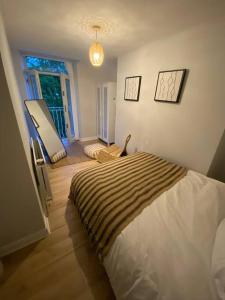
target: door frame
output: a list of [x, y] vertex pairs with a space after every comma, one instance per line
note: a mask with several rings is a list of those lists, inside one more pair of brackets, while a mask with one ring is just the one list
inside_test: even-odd
[[[71, 127], [68, 108], [69, 107], [67, 91], [66, 86], [66, 79], [70, 80], [69, 76], [64, 74], [65, 73], [61, 73], [60, 76], [61, 90], [62, 94], [62, 98], [64, 110], [65, 124], [66, 129], [67, 137], [71, 143], [74, 139], [71, 134]], [[74, 124], [74, 119], [73, 122]]]

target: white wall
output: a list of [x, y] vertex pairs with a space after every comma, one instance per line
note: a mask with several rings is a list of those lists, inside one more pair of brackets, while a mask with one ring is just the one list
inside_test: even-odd
[[80, 138], [94, 137], [98, 136], [97, 135], [97, 114], [96, 110], [97, 104], [97, 86], [103, 82], [112, 81], [116, 81], [117, 71], [117, 65], [115, 61], [105, 61], [101, 68], [96, 68], [92, 66], [88, 63], [79, 62], [77, 66], [78, 91], [79, 99], [79, 108]]
[[1, 222], [0, 231], [0, 256], [1, 256], [37, 239], [46, 232], [45, 227], [45, 222], [42, 213], [32, 170], [29, 140], [28, 133], [22, 107], [22, 102], [18, 88], [13, 66], [10, 49], [4, 28], [4, 24], [0, 13], [0, 50], [1, 54], [0, 67], [0, 80], [1, 84], [0, 95], [1, 108], [0, 113], [0, 141], [1, 173], [1, 188], [0, 211], [0, 218]]
[[22, 102], [26, 99], [27, 99], [25, 83], [23, 74], [22, 65], [22, 57], [20, 53], [17, 49], [13, 48], [11, 48], [11, 52], [13, 65], [14, 66], [15, 74], [17, 82], [17, 83], [22, 101]]
[[26, 125], [28, 129], [28, 133], [30, 137], [35, 138], [37, 137], [37, 133], [35, 127], [34, 127], [31, 119], [25, 107], [24, 102], [27, 98], [26, 89], [23, 72], [23, 59], [19, 50], [16, 49], [11, 47], [11, 51], [12, 61], [15, 73], [16, 81], [17, 82], [18, 90], [20, 94], [21, 104], [24, 116], [26, 121]]
[[[225, 50], [224, 30], [225, 22], [212, 25], [206, 24], [188, 30], [162, 40], [146, 45], [135, 51], [119, 58], [118, 63], [118, 70], [116, 136], [116, 143], [123, 145], [125, 138], [130, 132], [132, 136], [128, 151], [142, 150], [154, 153], [201, 172], [207, 173], [225, 127], [225, 86], [224, 82]], [[183, 95], [180, 104], [171, 104], [155, 102], [154, 97], [158, 71], [163, 70], [179, 69], [180, 68], [188, 68], [189, 72]], [[139, 102], [123, 101], [125, 76], [143, 75], [140, 98]]]

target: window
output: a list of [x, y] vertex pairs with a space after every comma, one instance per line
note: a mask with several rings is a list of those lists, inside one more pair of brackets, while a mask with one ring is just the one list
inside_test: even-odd
[[37, 57], [31, 56], [25, 56], [24, 59], [26, 67], [26, 68], [30, 69], [34, 69], [39, 71], [57, 73], [61, 73], [68, 74], [66, 67], [64, 62], [50, 59]]

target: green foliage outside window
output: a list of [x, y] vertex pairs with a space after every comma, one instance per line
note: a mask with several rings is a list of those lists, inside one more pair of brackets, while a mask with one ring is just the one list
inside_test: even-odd
[[51, 75], [40, 74], [39, 77], [40, 77], [40, 81], [42, 92], [43, 97], [45, 100], [48, 106], [57, 107], [62, 107], [63, 105], [62, 98], [60, 81], [60, 77]]
[[27, 68], [30, 69], [34, 69], [40, 71], [56, 73], [63, 73], [68, 74], [66, 67], [64, 62], [48, 59], [37, 57], [29, 56], [25, 56], [25, 63]]

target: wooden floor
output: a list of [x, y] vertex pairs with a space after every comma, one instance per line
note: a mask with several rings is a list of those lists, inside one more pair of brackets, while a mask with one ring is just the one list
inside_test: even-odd
[[86, 155], [85, 154], [83, 150], [84, 146], [91, 144], [98, 143], [102, 143], [103, 145], [107, 145], [106, 144], [99, 140], [90, 141], [84, 142], [76, 141], [72, 143], [67, 142], [69, 141], [64, 140], [64, 146], [66, 150], [67, 154], [67, 155], [65, 158], [61, 159], [57, 162], [53, 164], [51, 164], [51, 168], [56, 168], [81, 162], [93, 160]]
[[71, 165], [55, 169], [49, 169], [49, 173], [53, 194], [53, 202], [50, 208], [50, 213], [49, 217], [52, 233], [45, 239], [8, 256], [3, 259], [4, 268], [5, 268], [4, 276], [0, 285], [0, 299], [5, 300], [68, 300], [72, 299], [81, 300], [108, 300], [115, 299], [109, 281], [105, 272], [89, 243], [86, 233], [82, 227], [75, 209], [73, 203], [67, 200], [71, 178], [75, 171], [97, 163], [94, 161], [80, 163], [76, 165]]

